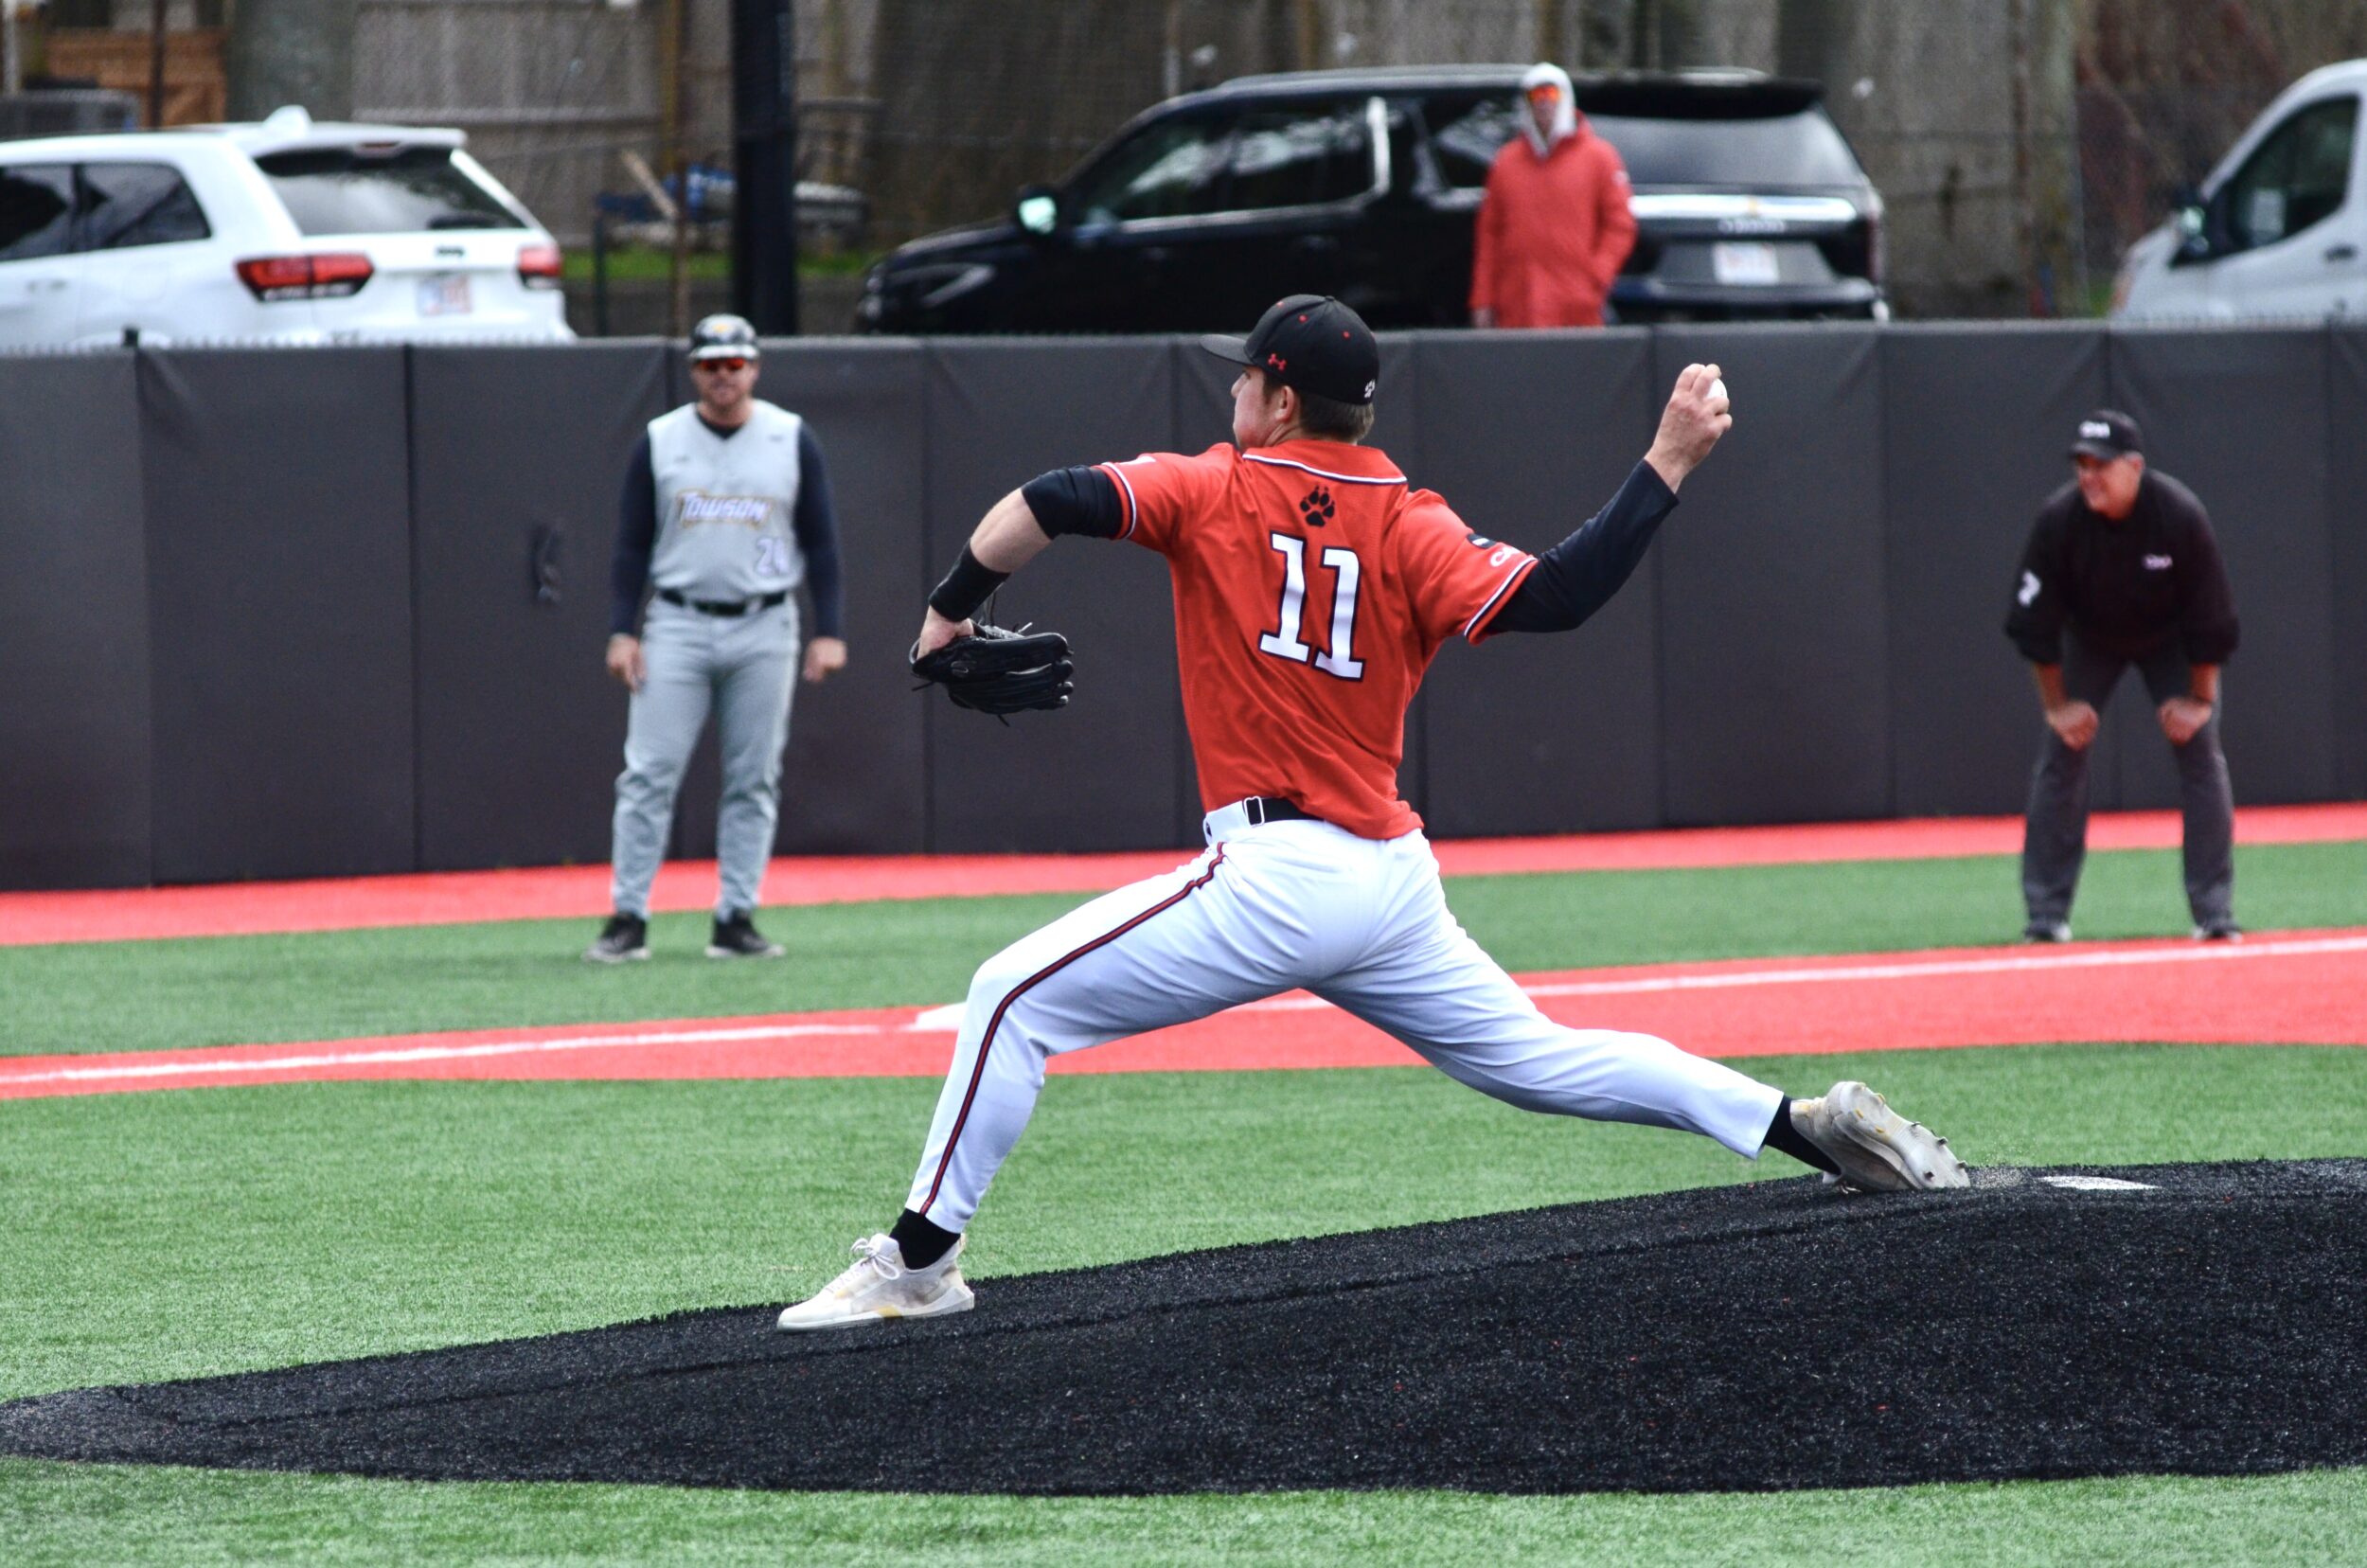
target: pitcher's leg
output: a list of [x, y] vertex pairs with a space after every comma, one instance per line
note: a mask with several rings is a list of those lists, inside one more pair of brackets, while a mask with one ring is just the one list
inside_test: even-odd
[[964, 1230], [1031, 1115], [1051, 1056], [1201, 1017], [1297, 984], [1286, 969], [1289, 955], [1242, 918], [1232, 899], [1220, 852], [1214, 850], [1183, 868], [1105, 895], [1005, 950], [982, 967], [971, 984], [952, 1063], [907, 1201], [907, 1212], [948, 1233]]
[[734, 650], [717, 699], [722, 784], [717, 825], [719, 873], [718, 918], [755, 910], [775, 841], [780, 781], [797, 665], [798, 638], [792, 608], [786, 604], [761, 613], [726, 633]]
[[1605, 1120], [1672, 1128], [1705, 1134], [1746, 1157], [1756, 1158], [1785, 1095], [1779, 1090], [1652, 1036], [1611, 1030], [1568, 1028], [1546, 1018], [1503, 970], [1445, 912], [1440, 900], [1440, 927], [1317, 988], [1318, 993], [1400, 1040], [1458, 1081], [1523, 1109]]
[[711, 677], [699, 628], [679, 621], [689, 611], [662, 615], [654, 606], [643, 638], [646, 671], [642, 688], [631, 697], [624, 770], [617, 779], [613, 829], [612, 908], [616, 912], [647, 919], [650, 886], [665, 856], [672, 811], [682, 777], [710, 707]]

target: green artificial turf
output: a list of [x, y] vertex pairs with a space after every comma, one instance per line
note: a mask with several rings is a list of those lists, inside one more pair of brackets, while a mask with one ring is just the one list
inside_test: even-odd
[[2073, 1482], [1712, 1496], [1600, 1495], [1509, 1498], [1439, 1493], [1296, 1493], [1162, 1499], [1044, 1499], [687, 1492], [629, 1488], [407, 1483], [171, 1470], [99, 1469], [0, 1460], [0, 1527], [12, 1564], [446, 1561], [889, 1565], [1297, 1564], [1515, 1565], [1565, 1563], [1825, 1568], [1857, 1561], [1984, 1568], [2059, 1564], [2085, 1568], [2354, 1564], [2367, 1503], [2367, 1471], [2350, 1470], [2231, 1480], [2142, 1477]]
[[[899, 1201], [936, 1086], [923, 1079], [668, 1083], [341, 1083], [17, 1101], [0, 1114], [0, 1397], [99, 1382], [195, 1375], [584, 1327], [703, 1306], [791, 1299], [834, 1273], [854, 1235], [885, 1222]], [[1308, 1496], [1112, 1502], [730, 1496], [632, 1488], [454, 1487], [22, 1464], [0, 1466], [0, 1533], [11, 1560], [394, 1559], [422, 1556], [675, 1558], [777, 1554], [882, 1562], [900, 1550], [978, 1559], [1331, 1560], [1345, 1547], [1379, 1560], [1550, 1559], [1580, 1539], [1621, 1560], [1831, 1560], [1815, 1529], [1898, 1536], [1905, 1560], [2031, 1560], [2007, 1547], [2097, 1560], [2293, 1560], [2330, 1549], [2360, 1499], [2358, 1472], [2241, 1483], [2151, 1482], [1762, 1497], [1521, 1499]], [[1058, 1078], [975, 1228], [969, 1268], [989, 1310], [993, 1276], [1223, 1244], [1753, 1178], [1754, 1167], [1695, 1137], [1520, 1114], [1417, 1068]], [[1948, 1131], [1977, 1162], [2122, 1163], [2361, 1153], [2367, 1090], [2355, 1050], [2301, 1047], [2050, 1046], [1745, 1060], [1746, 1072], [1797, 1089], [1860, 1075]], [[2127, 1557], [2092, 1556], [2096, 1506], [2132, 1531]]]
[[[916, 1078], [616, 1083], [337, 1082], [0, 1102], [0, 1397], [553, 1331], [705, 1306], [791, 1300], [835, 1272], [854, 1236], [885, 1223], [901, 1197], [937, 1085]], [[436, 1485], [0, 1461], [0, 1560], [14, 1562], [402, 1561], [1255, 1562], [2348, 1562], [2367, 1523], [2367, 1470], [2232, 1480], [2154, 1479], [1765, 1495], [1519, 1497], [1410, 1494], [1043, 1500], [704, 1492], [647, 1488]], [[1698, 1138], [1515, 1113], [1421, 1069], [1057, 1078], [976, 1227], [967, 1266], [990, 1310], [994, 1276], [1219, 1245], [1753, 1178], [1755, 1168]], [[703, 916], [658, 921], [659, 959], [614, 971], [577, 961], [590, 921], [0, 949], [0, 1051], [124, 1049], [438, 1028], [761, 1012], [953, 1000], [980, 957], [1077, 900], [1032, 898], [777, 909], [766, 920], [796, 952], [786, 965], [712, 965], [695, 956]], [[1862, 1076], [1983, 1163], [2120, 1163], [2367, 1153], [2367, 1072], [2346, 1048], [2065, 1045], [1744, 1060], [1742, 1070], [1799, 1092]], [[1512, 969], [1997, 942], [2019, 926], [2011, 860], [1995, 859], [1458, 880], [1450, 898], [1472, 932]], [[2255, 929], [2367, 924], [2367, 845], [2264, 846], [2240, 851], [2241, 910]], [[2077, 918], [2082, 935], [2163, 935], [2183, 929], [2174, 855], [2095, 856]]]
[[[797, 1298], [835, 1274], [853, 1238], [886, 1225], [901, 1203], [938, 1087], [933, 1078], [606, 1083], [342, 1082], [0, 1101], [0, 1398], [80, 1384], [199, 1375], [586, 1327], [697, 1307]], [[1059, 1076], [974, 1228], [965, 1271], [982, 1278], [1237, 1242], [1379, 1226], [1802, 1172], [1781, 1156], [1755, 1167], [1700, 1137], [1519, 1113], [1423, 1069]], [[1976, 1164], [2127, 1163], [2367, 1153], [2367, 1073], [2355, 1047], [2028, 1046], [1747, 1060], [1740, 1069], [1801, 1094], [1861, 1077], [1942, 1131]]]
[[[937, 1004], [961, 999], [975, 965], [1001, 946], [1083, 900], [1068, 895], [786, 907], [766, 912], [764, 927], [792, 950], [783, 964], [718, 965], [703, 958], [704, 914], [659, 917], [650, 963], [599, 969], [578, 959], [597, 922], [555, 920], [156, 941], [0, 948], [0, 1054], [47, 1054], [315, 1040], [446, 1029]], [[1721, 957], [1896, 950], [2012, 941], [2021, 925], [2016, 868], [2008, 856], [1962, 859], [1453, 879], [1448, 896], [1467, 929], [1510, 970], [1530, 971]], [[2239, 848], [2239, 910], [2255, 930], [2367, 924], [2367, 842]], [[2186, 920], [2174, 851], [2132, 851], [2091, 856], [2075, 921], [2082, 937], [2182, 935]]]

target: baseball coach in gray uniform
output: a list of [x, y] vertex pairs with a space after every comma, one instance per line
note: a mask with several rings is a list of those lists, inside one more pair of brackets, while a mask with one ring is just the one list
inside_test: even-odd
[[[809, 586], [817, 626], [803, 652], [803, 679], [816, 684], [845, 666], [839, 558], [827, 473], [814, 437], [796, 415], [753, 396], [760, 355], [756, 331], [742, 317], [718, 313], [696, 326], [688, 348], [697, 401], [651, 420], [630, 461], [612, 566], [613, 610], [606, 668], [632, 691], [624, 769], [618, 779], [613, 829], [613, 914], [584, 957], [604, 963], [646, 958], [650, 890], [664, 855], [679, 782], [712, 707], [718, 720], [723, 782], [717, 828], [720, 888], [708, 957], [776, 957], [784, 951], [758, 933], [752, 918], [774, 840], [781, 767], [801, 641], [795, 588]], [[641, 634], [633, 633], [646, 590], [651, 590]]]

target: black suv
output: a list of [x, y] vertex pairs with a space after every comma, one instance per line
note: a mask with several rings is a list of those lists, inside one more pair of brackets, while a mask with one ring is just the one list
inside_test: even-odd
[[[1023, 189], [1006, 219], [911, 241], [874, 266], [857, 312], [858, 330], [891, 333], [1181, 331], [1242, 328], [1276, 297], [1298, 291], [1338, 294], [1381, 329], [1465, 324], [1476, 211], [1493, 154], [1518, 131], [1520, 65], [1327, 71], [1244, 78], [1163, 103], [1138, 116], [1058, 186]], [[1881, 200], [1821, 101], [1820, 86], [1736, 71], [1579, 79], [1577, 103], [1628, 165], [1640, 234], [1611, 298], [1620, 321], [1881, 316]]]

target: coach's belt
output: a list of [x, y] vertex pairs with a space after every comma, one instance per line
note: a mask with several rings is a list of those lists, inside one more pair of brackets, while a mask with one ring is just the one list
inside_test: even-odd
[[1323, 821], [1286, 797], [1249, 797], [1209, 813], [1204, 822], [1204, 834], [1211, 844], [1229, 830], [1280, 821]]
[[749, 600], [717, 601], [692, 599], [672, 589], [659, 588], [654, 596], [667, 602], [710, 615], [723, 617], [736, 617], [774, 607], [786, 601], [790, 595], [786, 590]]

